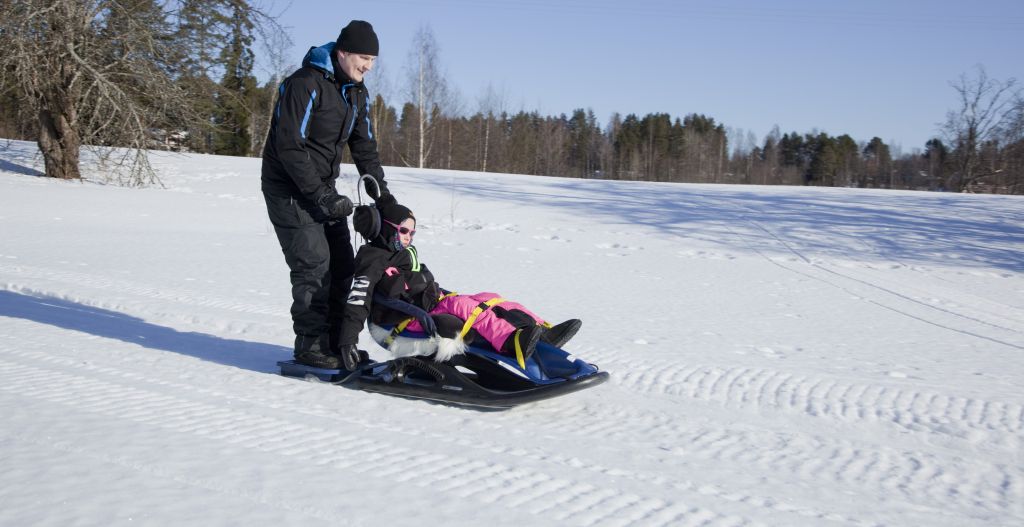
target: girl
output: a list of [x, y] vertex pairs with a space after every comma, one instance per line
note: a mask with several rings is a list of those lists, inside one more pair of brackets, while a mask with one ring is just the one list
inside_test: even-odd
[[[355, 229], [369, 241], [359, 249], [355, 259], [355, 278], [345, 311], [339, 339], [339, 351], [348, 370], [354, 370], [361, 358], [356, 346], [358, 335], [367, 319], [379, 325], [395, 325], [391, 335], [374, 334], [375, 339], [390, 344], [405, 330], [441, 337], [440, 342], [427, 341], [437, 345], [436, 360], [443, 361], [462, 351], [466, 343], [485, 341], [500, 353], [516, 357], [521, 366], [534, 352], [538, 341], [542, 340], [559, 348], [570, 340], [581, 327], [581, 320], [574, 319], [552, 326], [520, 304], [506, 300], [493, 293], [463, 295], [442, 290], [425, 264], [421, 263], [412, 241], [415, 234], [416, 220], [411, 210], [396, 203], [383, 205], [379, 210], [379, 219], [368, 206], [358, 207], [354, 219]], [[409, 303], [430, 315], [418, 318], [373, 302], [374, 293]], [[418, 344], [415, 351], [422, 355], [426, 350]], [[427, 339], [415, 339], [420, 345]]]

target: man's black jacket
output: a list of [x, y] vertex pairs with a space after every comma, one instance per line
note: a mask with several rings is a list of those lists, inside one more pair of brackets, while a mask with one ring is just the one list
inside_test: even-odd
[[[387, 190], [369, 118], [369, 94], [364, 85], [350, 80], [332, 61], [334, 42], [311, 48], [303, 60], [302, 67], [282, 82], [263, 155], [262, 176], [262, 191], [272, 195], [305, 199], [315, 203], [318, 198], [334, 189], [334, 182], [339, 175], [344, 146], [348, 144], [359, 175], [370, 174], [377, 180], [381, 190]], [[376, 189], [367, 188], [373, 198]]]

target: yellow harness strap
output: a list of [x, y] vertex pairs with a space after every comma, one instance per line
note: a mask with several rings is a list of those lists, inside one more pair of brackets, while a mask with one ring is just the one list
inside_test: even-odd
[[523, 330], [521, 329], [516, 331], [513, 337], [514, 341], [516, 356], [517, 361], [521, 369], [525, 370], [526, 366], [525, 363], [525, 359], [519, 341], [519, 335]]
[[389, 348], [394, 341], [397, 336], [404, 331], [407, 326], [416, 319], [413, 317], [404, 320], [394, 327], [390, 334], [385, 340], [385, 347]]
[[460, 340], [464, 339], [472, 327], [476, 319], [486, 310], [505, 301], [502, 297], [497, 297], [480, 304], [475, 308], [465, 322], [459, 336]]

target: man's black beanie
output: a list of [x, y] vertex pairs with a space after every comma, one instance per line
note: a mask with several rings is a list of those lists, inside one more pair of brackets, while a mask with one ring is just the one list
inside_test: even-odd
[[367, 22], [359, 20], [352, 20], [347, 26], [342, 29], [336, 42], [336, 49], [346, 52], [376, 56], [379, 56], [379, 42], [371, 24]]

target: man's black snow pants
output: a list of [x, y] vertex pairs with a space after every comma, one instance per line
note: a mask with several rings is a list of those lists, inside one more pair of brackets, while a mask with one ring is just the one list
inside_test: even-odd
[[291, 311], [296, 341], [296, 352], [306, 351], [317, 345], [326, 354], [328, 342], [332, 350], [337, 346], [336, 339], [340, 332], [341, 323], [354, 272], [354, 256], [347, 221], [326, 222], [323, 213], [309, 201], [292, 197], [283, 197], [264, 193], [270, 220], [273, 225], [290, 271], [293, 301]]

